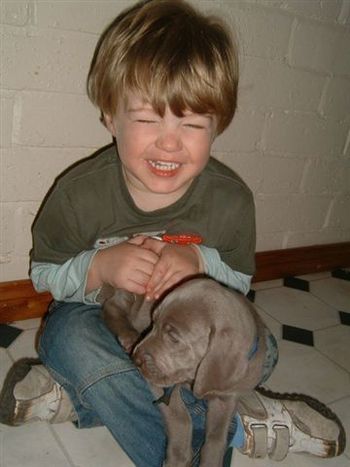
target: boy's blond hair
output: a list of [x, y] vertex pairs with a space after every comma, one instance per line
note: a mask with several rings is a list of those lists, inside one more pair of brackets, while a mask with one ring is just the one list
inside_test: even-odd
[[88, 76], [87, 85], [88, 94], [92, 102], [105, 114], [113, 116], [119, 104], [124, 102], [129, 91], [138, 93], [153, 106], [156, 112], [163, 116], [167, 104], [175, 115], [182, 116], [184, 110], [215, 115], [217, 123], [217, 134], [221, 133], [231, 122], [236, 108], [238, 79], [238, 60], [236, 48], [228, 31], [218, 18], [204, 15], [198, 12], [182, 0], [149, 0], [140, 2], [120, 14], [104, 31], [97, 45]]

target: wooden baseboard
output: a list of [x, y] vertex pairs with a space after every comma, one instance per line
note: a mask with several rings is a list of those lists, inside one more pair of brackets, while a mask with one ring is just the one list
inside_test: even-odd
[[[331, 270], [350, 266], [350, 242], [297, 248], [260, 252], [256, 253], [256, 262], [257, 270], [254, 280], [256, 282]], [[49, 304], [52, 298], [49, 293], [38, 294], [34, 289], [29, 279], [20, 280], [0, 283], [0, 323], [3, 323], [32, 318], [42, 317], [46, 311]]]
[[350, 242], [329, 244], [270, 251], [256, 253], [256, 274], [253, 280], [257, 282], [263, 281], [325, 271], [330, 271], [339, 268], [350, 267]]

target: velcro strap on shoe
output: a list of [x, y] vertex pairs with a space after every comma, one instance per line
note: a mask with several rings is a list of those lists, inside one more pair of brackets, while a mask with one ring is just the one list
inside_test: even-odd
[[272, 460], [277, 461], [282, 461], [287, 455], [289, 448], [290, 436], [288, 427], [284, 425], [274, 425], [273, 428], [275, 435], [275, 439], [269, 456]]
[[258, 424], [252, 424], [251, 429], [253, 433], [253, 440], [254, 438], [253, 448], [250, 457], [257, 458], [265, 458], [267, 454], [267, 447], [268, 443], [267, 434], [267, 426]]

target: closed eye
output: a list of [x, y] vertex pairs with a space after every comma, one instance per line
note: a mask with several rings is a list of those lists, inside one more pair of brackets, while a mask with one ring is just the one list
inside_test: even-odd
[[144, 123], [149, 124], [156, 123], [156, 120], [152, 120], [140, 119], [135, 120], [139, 123]]
[[171, 342], [176, 344], [180, 342], [180, 337], [177, 331], [172, 325], [168, 324], [166, 324], [164, 328], [164, 332], [165, 334]]
[[190, 128], [197, 129], [204, 129], [204, 126], [193, 124], [185, 124], [185, 126]]
[[168, 331], [168, 336], [171, 341], [171, 342], [175, 343], [175, 344], [180, 342], [179, 336], [178, 336], [176, 332], [172, 331], [170, 331], [169, 333]]

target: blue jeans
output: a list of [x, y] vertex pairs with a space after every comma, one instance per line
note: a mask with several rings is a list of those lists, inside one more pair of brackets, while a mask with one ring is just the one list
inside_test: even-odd
[[[127, 354], [107, 328], [102, 318], [100, 306], [73, 303], [57, 302], [52, 304], [45, 321], [38, 345], [39, 356], [56, 381], [62, 385], [70, 397], [78, 417], [76, 424], [80, 429], [101, 425], [106, 426], [113, 436], [137, 467], [161, 467], [165, 456], [166, 438], [165, 429], [160, 411], [157, 405], [153, 404], [154, 397], [149, 387]], [[184, 390], [183, 397], [193, 421], [193, 450], [194, 454], [193, 465], [198, 465], [200, 449], [204, 439], [206, 405], [204, 401], [197, 400], [190, 391]], [[276, 359], [270, 358], [265, 372], [264, 379], [271, 373]], [[228, 435], [229, 442], [236, 430], [236, 421], [234, 417]]]

